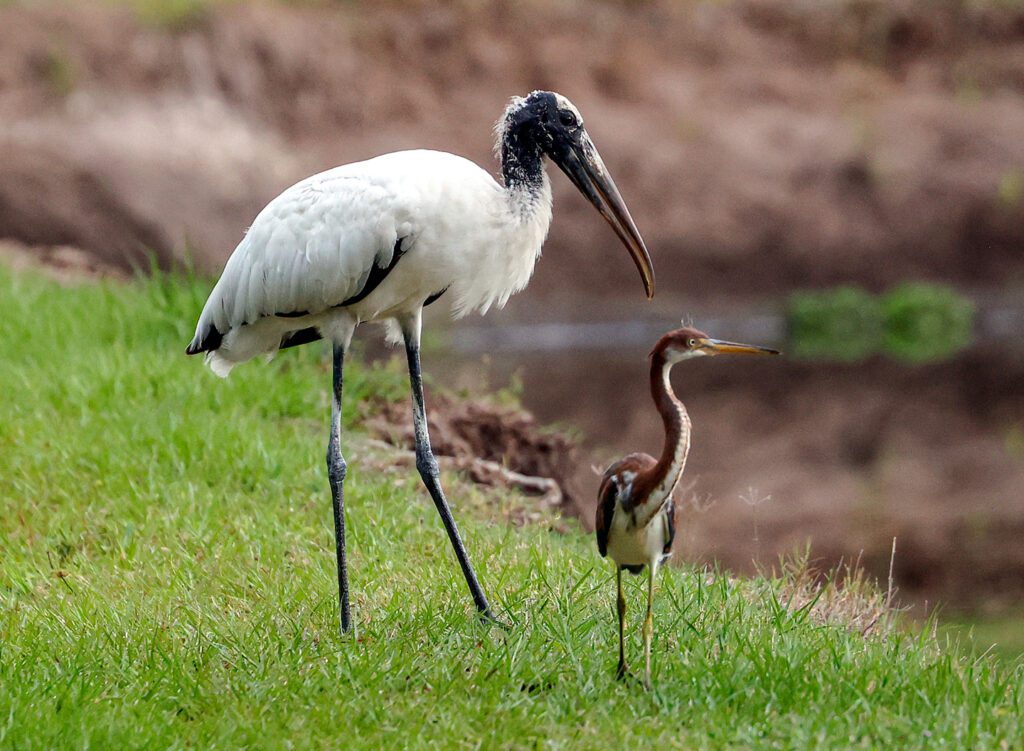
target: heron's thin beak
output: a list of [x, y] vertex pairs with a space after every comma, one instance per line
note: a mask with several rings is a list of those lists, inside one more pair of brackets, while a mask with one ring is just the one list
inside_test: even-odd
[[713, 339], [701, 339], [701, 348], [706, 350], [711, 354], [740, 354], [763, 355], [780, 355], [779, 351], [774, 349]]
[[639, 270], [648, 299], [654, 296], [654, 274], [651, 260], [641, 236], [613, 180], [589, 136], [584, 133], [577, 144], [572, 144], [552, 158], [580, 191], [587, 197], [611, 226], [627, 249]]

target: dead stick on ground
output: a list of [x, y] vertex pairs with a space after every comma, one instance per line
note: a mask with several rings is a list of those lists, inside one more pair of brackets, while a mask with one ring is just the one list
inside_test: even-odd
[[[496, 462], [472, 457], [464, 457], [436, 456], [438, 463], [442, 468], [468, 472], [475, 481], [492, 485], [500, 484], [517, 488], [532, 493], [540, 493], [542, 505], [553, 507], [562, 504], [563, 495], [560, 487], [556, 481], [550, 478], [531, 476], [512, 471]], [[397, 447], [385, 441], [370, 438], [366, 444], [375, 448], [386, 450], [404, 462], [415, 462], [415, 452]]]

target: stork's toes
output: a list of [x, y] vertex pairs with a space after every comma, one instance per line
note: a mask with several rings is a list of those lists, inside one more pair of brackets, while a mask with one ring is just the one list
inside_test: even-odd
[[507, 633], [511, 632], [513, 628], [511, 624], [499, 618], [489, 609], [478, 612], [478, 616], [482, 625], [487, 626], [496, 627]]

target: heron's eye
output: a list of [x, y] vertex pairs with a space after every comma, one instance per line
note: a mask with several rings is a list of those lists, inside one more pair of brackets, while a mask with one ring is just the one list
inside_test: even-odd
[[688, 347], [692, 348], [696, 348], [697, 343], [696, 339], [690, 338], [687, 342]]
[[559, 118], [562, 125], [566, 127], [575, 127], [578, 123], [576, 116], [571, 111], [565, 110], [559, 111]]

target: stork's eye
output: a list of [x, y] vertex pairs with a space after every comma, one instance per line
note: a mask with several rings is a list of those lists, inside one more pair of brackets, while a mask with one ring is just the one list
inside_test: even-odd
[[566, 110], [559, 111], [559, 119], [562, 125], [566, 127], [574, 127], [578, 124], [578, 120], [573, 112]]

